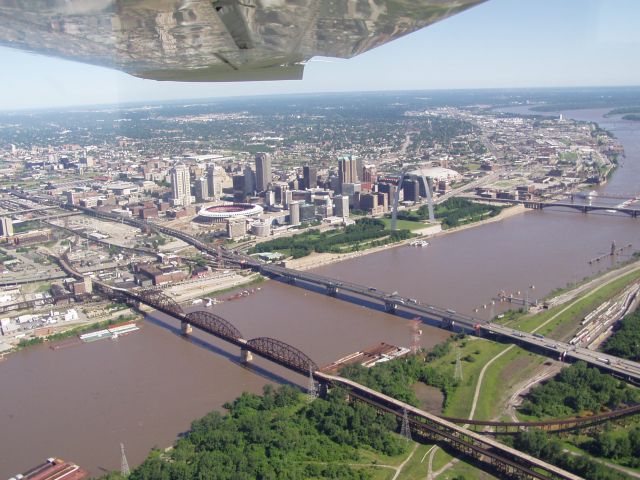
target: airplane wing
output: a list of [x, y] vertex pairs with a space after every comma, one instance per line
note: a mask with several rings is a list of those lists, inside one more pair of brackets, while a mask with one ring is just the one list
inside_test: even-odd
[[177, 81], [225, 81], [302, 79], [304, 62], [315, 56], [349, 58], [450, 16], [486, 0], [18, 0], [0, 0], [0, 45], [33, 52], [117, 69], [142, 78]]

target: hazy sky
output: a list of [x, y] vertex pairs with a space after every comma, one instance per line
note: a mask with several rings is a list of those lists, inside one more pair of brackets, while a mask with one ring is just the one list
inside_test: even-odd
[[640, 0], [490, 0], [485, 3], [417, 32], [349, 60], [313, 61], [307, 65], [303, 81], [192, 84], [143, 80], [107, 69], [30, 54], [0, 47], [0, 109], [9, 109], [167, 99], [219, 97], [241, 95], [335, 91], [516, 87], [640, 85]]

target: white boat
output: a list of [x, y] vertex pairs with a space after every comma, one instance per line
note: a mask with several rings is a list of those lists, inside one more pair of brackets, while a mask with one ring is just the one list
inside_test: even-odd
[[425, 247], [429, 246], [429, 242], [428, 242], [424, 240], [417, 240], [410, 242], [409, 246]]

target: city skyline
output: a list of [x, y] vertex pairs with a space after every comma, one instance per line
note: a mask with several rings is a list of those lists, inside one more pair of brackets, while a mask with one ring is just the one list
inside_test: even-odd
[[11, 67], [4, 70], [1, 76], [4, 88], [0, 95], [0, 109], [5, 110], [184, 99], [299, 93], [397, 90], [603, 86], [629, 86], [640, 84], [640, 67], [630, 60], [640, 44], [633, 22], [640, 10], [640, 5], [629, 0], [606, 2], [600, 0], [564, 2], [558, 5], [550, 1], [513, 3], [502, 0], [492, 0], [419, 31], [349, 60], [316, 58], [307, 63], [304, 81], [191, 84], [143, 80], [109, 69], [30, 54], [0, 47], [0, 60]]
[[[2, 288], [0, 292], [0, 384], [9, 386], [0, 408], [0, 429], [6, 431], [0, 477], [61, 469], [112, 480], [133, 476], [157, 478], [156, 470], [191, 478], [218, 476], [221, 465], [231, 466], [221, 479], [258, 478], [265, 471], [289, 471], [291, 478], [360, 478], [362, 457], [379, 466], [397, 457], [399, 480], [433, 475], [433, 441], [442, 446], [449, 477], [479, 478], [500, 470], [530, 472], [533, 463], [545, 478], [595, 478], [610, 467], [629, 467], [640, 444], [640, 424], [630, 416], [640, 411], [640, 393], [625, 381], [640, 382], [640, 315], [640, 258], [638, 221], [640, 217], [640, 111], [638, 87], [532, 91], [489, 91], [433, 95], [423, 92], [259, 97], [238, 101], [188, 101], [131, 107], [76, 108], [0, 115], [0, 153], [4, 186], [0, 194]], [[594, 445], [583, 457], [543, 455], [522, 440], [539, 425], [547, 427], [545, 450], [556, 444], [552, 435], [568, 427], [581, 433], [562, 437], [569, 448]], [[354, 436], [353, 425], [371, 425], [381, 401], [399, 416]], [[490, 428], [518, 435], [508, 448], [497, 438], [476, 435]], [[603, 450], [615, 437], [624, 439], [626, 456], [611, 457]], [[364, 396], [357, 408], [345, 401], [339, 385]], [[434, 425], [427, 443], [419, 436], [421, 425]], [[433, 393], [427, 405], [415, 394], [428, 388]], [[348, 411], [361, 411], [361, 419], [343, 423]], [[574, 398], [586, 399], [593, 415], [579, 417], [585, 407]], [[292, 383], [282, 388], [263, 388], [266, 382]], [[389, 457], [391, 441], [404, 448]], [[469, 462], [470, 447], [480, 456]], [[315, 470], [318, 461], [331, 470]]]

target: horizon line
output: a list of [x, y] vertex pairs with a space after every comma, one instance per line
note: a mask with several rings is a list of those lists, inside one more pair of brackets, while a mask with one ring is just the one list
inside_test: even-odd
[[31, 107], [4, 109], [0, 108], [0, 113], [5, 114], [31, 112], [39, 112], [63, 110], [78, 108], [100, 108], [154, 104], [155, 105], [163, 105], [168, 103], [202, 101], [226, 101], [259, 98], [297, 96], [360, 94], [430, 92], [442, 93], [447, 92], [472, 92], [505, 91], [581, 90], [598, 89], [640, 89], [640, 83], [631, 85], [588, 85], [566, 86], [537, 86], [515, 87], [482, 87], [410, 89], [366, 90], [325, 91], [305, 92], [275, 93], [259, 93], [248, 95], [237, 95], [204, 97], [137, 100], [114, 103], [87, 103], [53, 106]]

